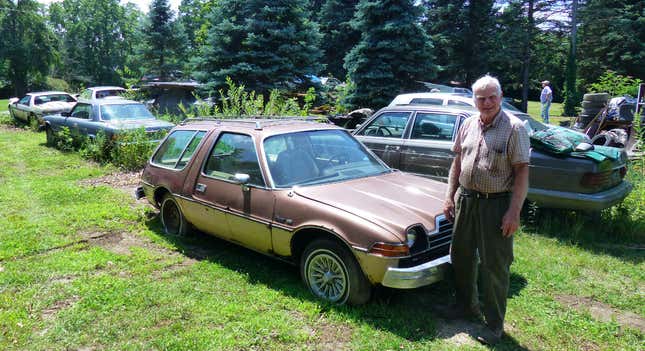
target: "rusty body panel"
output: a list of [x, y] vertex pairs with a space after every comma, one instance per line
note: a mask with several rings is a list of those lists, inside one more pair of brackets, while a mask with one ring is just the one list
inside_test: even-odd
[[[314, 239], [323, 237], [340, 242], [353, 254], [365, 276], [372, 285], [382, 283], [389, 269], [401, 267], [403, 260], [425, 263], [433, 259], [447, 256], [447, 246], [431, 257], [429, 250], [396, 257], [387, 257], [370, 251], [375, 242], [391, 245], [406, 245], [409, 228], [418, 227], [424, 234], [438, 231], [437, 224], [441, 215], [446, 184], [439, 182], [391, 170], [357, 142], [364, 152], [374, 158], [373, 164], [384, 168], [382, 173], [348, 179], [301, 186], [277, 187], [272, 177], [270, 161], [265, 155], [265, 140], [273, 136], [290, 133], [332, 130], [354, 140], [348, 132], [333, 125], [296, 121], [195, 121], [177, 126], [169, 135], [178, 130], [207, 131], [188, 163], [181, 169], [160, 166], [151, 159], [142, 174], [142, 185], [145, 195], [152, 204], [158, 207], [164, 194], [169, 194], [175, 198], [186, 220], [197, 229], [262, 253], [289, 260], [297, 264], [306, 245]], [[216, 142], [226, 133], [250, 137], [257, 153], [260, 175], [254, 184], [241, 183], [237, 179], [221, 177], [216, 173], [205, 172], [210, 158], [215, 157]], [[390, 286], [408, 288], [427, 284], [416, 283], [399, 285], [395, 282]], [[441, 278], [446, 264], [442, 264], [433, 281]]]

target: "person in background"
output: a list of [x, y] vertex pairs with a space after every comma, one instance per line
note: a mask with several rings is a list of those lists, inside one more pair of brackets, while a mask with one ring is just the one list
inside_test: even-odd
[[451, 246], [451, 257], [455, 280], [456, 304], [442, 313], [445, 318], [481, 318], [477, 287], [477, 274], [481, 276], [483, 311], [487, 326], [477, 338], [479, 342], [491, 345], [498, 343], [502, 337], [510, 275], [510, 266], [513, 260], [513, 235], [520, 225], [520, 211], [528, 190], [529, 136], [521, 120], [501, 110], [502, 96], [501, 86], [496, 78], [486, 75], [475, 82], [472, 87], [475, 103], [479, 113], [467, 119], [459, 130], [452, 151], [456, 154], [449, 173], [449, 184], [444, 205], [444, 213], [447, 219], [453, 221], [453, 238]]
[[543, 88], [541, 92], [540, 98], [541, 106], [541, 116], [544, 123], [549, 123], [549, 109], [551, 104], [552, 98], [552, 91], [550, 87], [550, 83], [547, 79], [541, 82]]

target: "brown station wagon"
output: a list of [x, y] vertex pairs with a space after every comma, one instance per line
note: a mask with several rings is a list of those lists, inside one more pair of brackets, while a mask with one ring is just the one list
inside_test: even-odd
[[259, 252], [290, 261], [300, 266], [302, 279], [314, 295], [335, 303], [361, 304], [369, 300], [372, 286], [378, 284], [394, 288], [413, 288], [427, 285], [442, 279], [449, 262], [449, 247], [452, 229], [441, 213], [446, 185], [440, 182], [392, 170], [344, 129], [329, 124], [284, 119], [280, 120], [189, 120], [174, 128], [160, 145], [145, 168], [137, 196], [144, 196], [159, 209], [164, 230], [169, 234], [184, 235], [191, 227]]

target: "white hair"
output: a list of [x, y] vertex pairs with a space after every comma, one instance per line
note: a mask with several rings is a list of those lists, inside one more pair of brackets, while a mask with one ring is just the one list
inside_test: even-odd
[[475, 95], [477, 91], [478, 91], [490, 86], [494, 86], [499, 97], [500, 95], [501, 97], [502, 91], [501, 86], [497, 78], [491, 76], [487, 74], [477, 80], [472, 86], [472, 90]]

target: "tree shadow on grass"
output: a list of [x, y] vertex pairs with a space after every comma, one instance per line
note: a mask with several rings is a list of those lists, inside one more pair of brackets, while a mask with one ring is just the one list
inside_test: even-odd
[[553, 238], [566, 245], [575, 245], [596, 254], [612, 256], [631, 263], [640, 264], [645, 260], [645, 218], [632, 220], [621, 207], [609, 209], [602, 212], [590, 214], [567, 210], [539, 209], [537, 217], [533, 223], [527, 227], [527, 232]]
[[[310, 301], [319, 305], [321, 314], [331, 310], [355, 321], [372, 325], [374, 329], [385, 330], [411, 342], [433, 341], [452, 338], [457, 334], [471, 335], [470, 340], [474, 342], [475, 333], [481, 330], [481, 325], [448, 322], [439, 318], [436, 312], [437, 307], [452, 303], [454, 289], [450, 278], [432, 285], [416, 289], [404, 290], [375, 287], [371, 302], [362, 306], [339, 306], [321, 301], [312, 295], [301, 281], [298, 266], [269, 257], [217, 238], [200, 232], [195, 232], [193, 236], [184, 238], [164, 234], [156, 217], [146, 222], [149, 228], [188, 257], [198, 260], [211, 262], [247, 276], [250, 284], [260, 284], [297, 299]], [[511, 278], [511, 288], [508, 296], [516, 296], [526, 284], [526, 279], [514, 273]], [[512, 337], [506, 336], [498, 349], [519, 350], [523, 349]]]

